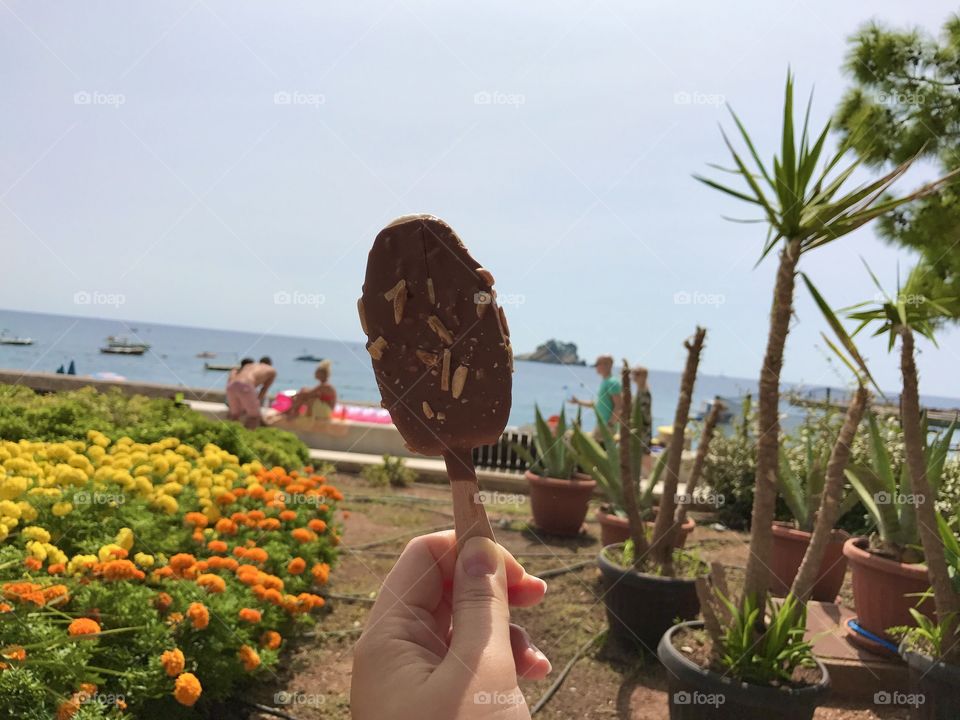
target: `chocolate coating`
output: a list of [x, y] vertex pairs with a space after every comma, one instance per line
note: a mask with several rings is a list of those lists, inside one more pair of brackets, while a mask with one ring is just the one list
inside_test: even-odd
[[359, 311], [382, 400], [410, 450], [432, 456], [497, 442], [506, 424], [511, 406], [512, 376], [512, 350], [501, 309], [496, 304], [491, 275], [470, 254], [453, 230], [441, 220], [427, 214], [398, 218], [379, 233], [369, 254]]

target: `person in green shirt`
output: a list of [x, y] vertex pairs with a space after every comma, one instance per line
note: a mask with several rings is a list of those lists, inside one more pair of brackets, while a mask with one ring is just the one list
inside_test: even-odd
[[601, 355], [596, 359], [595, 366], [596, 371], [602, 379], [594, 401], [578, 399], [575, 395], [568, 402], [583, 407], [594, 407], [600, 420], [609, 427], [613, 426], [614, 421], [619, 419], [619, 415], [621, 403], [621, 382], [612, 376], [613, 364], [613, 357], [609, 355]]

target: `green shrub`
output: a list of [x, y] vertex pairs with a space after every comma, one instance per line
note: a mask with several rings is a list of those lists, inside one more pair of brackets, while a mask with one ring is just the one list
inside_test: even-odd
[[250, 430], [236, 423], [210, 419], [172, 400], [123, 395], [118, 389], [103, 394], [91, 388], [42, 396], [23, 386], [0, 386], [0, 439], [15, 441], [23, 439], [50, 441], [85, 439], [87, 429], [96, 428], [114, 441], [126, 436], [145, 443], [156, 442], [166, 437], [174, 437], [197, 448], [212, 443], [237, 456], [242, 463], [258, 460], [267, 467], [299, 468], [309, 461], [308, 448], [293, 434], [279, 429], [266, 427]]
[[404, 459], [384, 454], [382, 464], [366, 466], [362, 469], [361, 476], [376, 486], [385, 486], [404, 487], [415, 481], [417, 477], [416, 472], [406, 467]]

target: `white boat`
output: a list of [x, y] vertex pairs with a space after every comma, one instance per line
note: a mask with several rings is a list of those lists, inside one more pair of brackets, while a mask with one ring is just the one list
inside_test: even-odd
[[0, 334], [0, 344], [7, 345], [28, 346], [34, 343], [33, 339], [28, 337], [18, 337], [9, 334], [7, 330], [3, 330]]

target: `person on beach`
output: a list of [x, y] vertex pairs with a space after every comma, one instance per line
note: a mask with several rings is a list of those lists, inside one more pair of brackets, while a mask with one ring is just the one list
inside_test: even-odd
[[229, 418], [241, 422], [250, 429], [258, 427], [262, 423], [261, 408], [268, 390], [276, 377], [276, 372], [269, 357], [264, 356], [258, 363], [246, 358], [241, 361], [240, 367], [230, 373], [226, 390]]
[[510, 623], [510, 607], [531, 607], [541, 602], [547, 589], [545, 581], [529, 574], [507, 550], [482, 536], [468, 539], [458, 554], [453, 530], [414, 538], [407, 545], [384, 582], [354, 652], [351, 692], [351, 717], [355, 720], [420, 720], [424, 718], [467, 720], [529, 720], [530, 714], [517, 679], [541, 680], [551, 671], [551, 664], [522, 627]]
[[[609, 427], [613, 426], [615, 420], [618, 420], [621, 406], [621, 382], [612, 376], [613, 364], [613, 357], [609, 355], [601, 355], [596, 359], [595, 366], [596, 372], [601, 376], [602, 380], [594, 401], [578, 399], [575, 395], [568, 402], [582, 407], [595, 408], [600, 421]], [[597, 436], [597, 429], [593, 433]]]
[[[337, 404], [337, 393], [335, 387], [329, 383], [332, 364], [330, 360], [322, 360], [316, 368], [314, 375], [319, 384], [312, 388], [303, 387], [293, 398], [291, 407], [285, 412], [289, 417], [296, 417], [299, 413], [301, 408], [306, 406], [308, 414], [321, 418], [328, 418]], [[321, 403], [319, 408], [315, 403]]]

